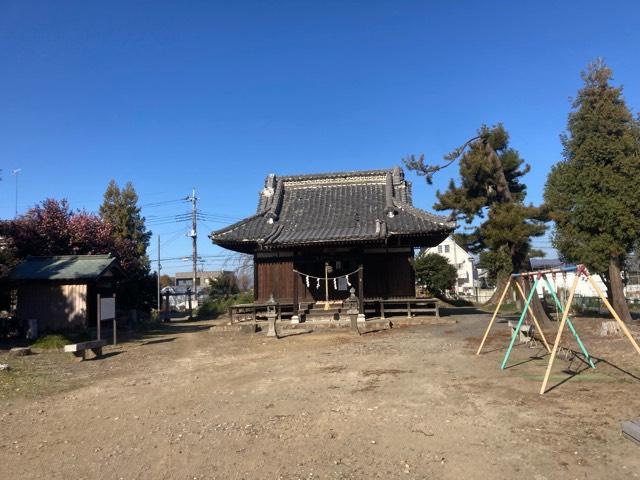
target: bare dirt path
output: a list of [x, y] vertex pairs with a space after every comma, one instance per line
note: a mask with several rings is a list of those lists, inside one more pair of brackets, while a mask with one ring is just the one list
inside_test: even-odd
[[[640, 416], [640, 360], [622, 339], [602, 339], [586, 334], [584, 340], [592, 345], [592, 354], [606, 358], [595, 371], [584, 371], [542, 397], [537, 393], [547, 360], [532, 359], [540, 350], [517, 347], [511, 364], [519, 364], [502, 372], [498, 369], [508, 332], [500, 324], [488, 344], [489, 354], [474, 356], [487, 315], [461, 316], [455, 325], [404, 328], [356, 337], [342, 331], [293, 336], [276, 341], [260, 335], [211, 334], [202, 323], [171, 324], [153, 335], [107, 350], [107, 359], [77, 363], [60, 354], [41, 354], [20, 361], [56, 364], [56, 372], [30, 389], [9, 392], [0, 402], [0, 478], [185, 479], [439, 478], [624, 479], [640, 478], [640, 447], [620, 435], [620, 421]], [[561, 371], [570, 364], [559, 360], [552, 384], [570, 378]]]

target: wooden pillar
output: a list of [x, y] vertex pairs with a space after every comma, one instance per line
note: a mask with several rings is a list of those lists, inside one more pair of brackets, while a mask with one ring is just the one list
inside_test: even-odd
[[389, 260], [389, 256], [388, 245], [385, 245], [384, 266], [384, 273], [385, 271], [384, 280], [384, 293], [383, 298], [385, 299], [390, 297], [389, 293], [390, 289], [390, 284], [389, 277], [390, 272], [389, 265], [390, 261]]
[[254, 292], [254, 302], [257, 301], [258, 297], [258, 268], [257, 255], [254, 254], [253, 264], [254, 274], [254, 282], [253, 286]]
[[299, 282], [298, 275], [295, 270], [296, 270], [295, 257], [295, 251], [293, 255], [292, 265], [293, 287], [293, 316], [297, 316], [299, 312], [299, 291], [298, 284]]
[[101, 338], [101, 295], [97, 293], [97, 339], [100, 340]]
[[359, 266], [358, 285], [359, 307], [359, 313], [364, 314], [364, 276], [364, 266], [362, 260]]

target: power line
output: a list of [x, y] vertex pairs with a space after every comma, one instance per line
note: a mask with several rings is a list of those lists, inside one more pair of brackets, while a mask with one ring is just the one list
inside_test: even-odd
[[141, 205], [140, 208], [147, 208], [154, 207], [171, 204], [178, 203], [182, 203], [188, 200], [185, 198], [179, 198], [181, 199], [166, 200], [164, 201], [152, 202], [145, 204]]

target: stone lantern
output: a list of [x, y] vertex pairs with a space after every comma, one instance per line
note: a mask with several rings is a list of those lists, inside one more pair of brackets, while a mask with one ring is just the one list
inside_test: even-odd
[[350, 324], [352, 332], [360, 334], [357, 326], [359, 310], [359, 301], [355, 294], [355, 290], [352, 286], [350, 289], [350, 294], [349, 298], [345, 301], [347, 308], [347, 313], [350, 319]]
[[267, 337], [274, 337], [278, 338], [276, 330], [277, 304], [273, 297], [272, 293], [266, 303], [267, 307], [267, 311], [266, 314], [268, 322], [268, 326]]

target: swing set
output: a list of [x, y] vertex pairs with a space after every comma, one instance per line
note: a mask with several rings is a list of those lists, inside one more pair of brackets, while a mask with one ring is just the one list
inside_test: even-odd
[[[490, 331], [495, 321], [501, 306], [511, 285], [515, 285], [520, 297], [526, 301], [513, 334], [501, 365], [503, 371], [506, 367], [511, 353], [523, 325], [528, 311], [538, 331], [546, 349], [550, 356], [546, 371], [540, 391], [541, 396], [546, 392], [547, 385], [554, 361], [560, 347], [561, 338], [566, 324], [573, 335], [586, 361], [592, 369], [596, 367], [593, 361], [569, 317], [570, 308], [580, 278], [585, 278], [592, 286], [635, 349], [640, 355], [640, 347], [625, 324], [615, 311], [600, 288], [583, 265], [579, 265], [543, 270], [517, 273], [511, 275], [502, 293], [496, 308], [488, 325], [476, 354], [480, 354]], [[545, 284], [552, 296], [558, 313], [562, 316], [553, 346], [550, 347], [530, 305], [539, 283]], [[565, 276], [570, 272], [575, 272], [574, 279], [564, 306], [560, 300], [556, 290], [549, 281], [548, 274], [552, 275], [554, 281], [556, 273]], [[535, 280], [527, 297], [517, 278], [526, 278]]]

